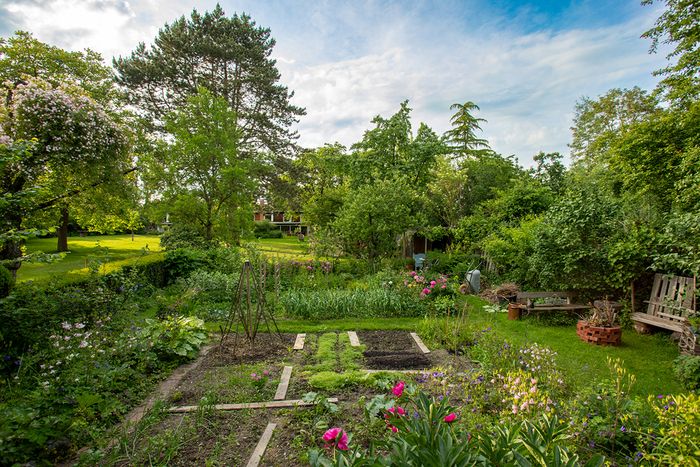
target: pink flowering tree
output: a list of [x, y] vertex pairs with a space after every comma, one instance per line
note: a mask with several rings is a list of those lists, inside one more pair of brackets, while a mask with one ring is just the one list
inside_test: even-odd
[[82, 207], [84, 212], [94, 212], [94, 207], [89, 207], [88, 200], [102, 191], [121, 198], [129, 184], [125, 174], [133, 172], [128, 139], [125, 131], [115, 117], [109, 114], [81, 88], [71, 84], [53, 85], [39, 78], [26, 79], [9, 91], [0, 113], [0, 143], [5, 154], [15, 153], [14, 147], [23, 145], [25, 141], [32, 141], [31, 149], [23, 151], [22, 157], [7, 158], [2, 166], [3, 193], [14, 195], [24, 193], [25, 206], [4, 229], [18, 231], [27, 224], [59, 227], [59, 251], [67, 249], [67, 229], [70, 209]]

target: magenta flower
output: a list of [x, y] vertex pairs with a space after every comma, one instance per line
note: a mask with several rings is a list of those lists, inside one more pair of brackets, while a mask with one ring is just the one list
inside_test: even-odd
[[392, 388], [392, 392], [396, 397], [400, 397], [403, 393], [405, 386], [405, 385], [404, 381], [400, 381], [396, 383], [396, 385]]
[[323, 436], [323, 440], [326, 442], [326, 447], [330, 447], [332, 445], [343, 451], [348, 450], [348, 437], [342, 428], [334, 427], [326, 431]]
[[455, 421], [457, 417], [457, 415], [453, 412], [444, 417], [444, 422], [449, 423], [451, 423]]
[[414, 275], [415, 277], [417, 273], [414, 271], [412, 271], [408, 274], [413, 277]]
[[430, 293], [432, 291], [428, 288], [424, 288], [422, 291], [423, 294], [426, 295]]
[[395, 407], [392, 407], [386, 410], [388, 412], [385, 416], [385, 418], [389, 419], [389, 414], [403, 416], [406, 414], [406, 410], [399, 406]]
[[430, 286], [433, 287], [437, 284], [436, 281], [432, 280], [430, 283]]

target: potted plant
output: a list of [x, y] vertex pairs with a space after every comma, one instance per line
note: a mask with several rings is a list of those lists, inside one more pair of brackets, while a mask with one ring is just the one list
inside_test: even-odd
[[607, 300], [597, 301], [591, 305], [591, 314], [588, 319], [580, 320], [577, 324], [577, 334], [583, 341], [600, 345], [620, 345], [622, 330], [618, 323], [618, 317], [620, 306], [615, 302]]

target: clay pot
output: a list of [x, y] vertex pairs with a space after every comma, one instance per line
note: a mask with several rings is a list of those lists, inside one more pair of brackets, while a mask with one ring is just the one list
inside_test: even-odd
[[507, 318], [510, 320], [520, 320], [521, 310], [518, 304], [512, 303], [511, 302], [508, 306], [508, 313]]

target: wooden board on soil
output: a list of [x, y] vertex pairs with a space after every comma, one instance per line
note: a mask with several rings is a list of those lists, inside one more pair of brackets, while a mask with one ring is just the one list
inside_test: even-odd
[[366, 367], [372, 369], [394, 370], [411, 369], [422, 369], [431, 367], [431, 360], [424, 355], [408, 332], [402, 331], [364, 331], [359, 333], [360, 340], [366, 347], [364, 354]]

